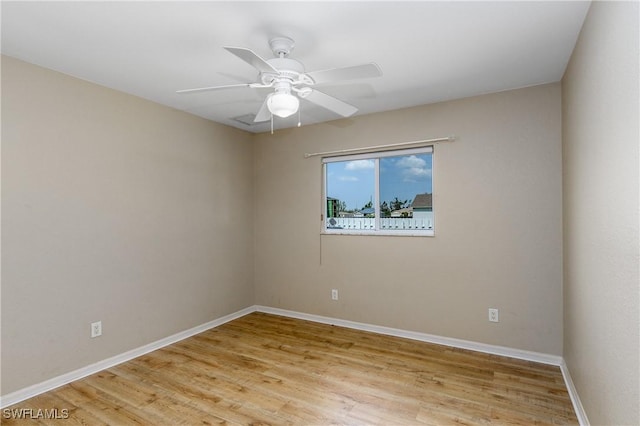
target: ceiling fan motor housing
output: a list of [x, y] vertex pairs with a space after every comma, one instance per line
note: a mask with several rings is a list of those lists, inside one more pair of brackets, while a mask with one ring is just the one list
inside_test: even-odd
[[277, 74], [268, 72], [261, 74], [261, 79], [263, 84], [269, 84], [276, 80], [283, 78], [291, 80], [291, 82], [297, 81], [301, 75], [305, 72], [303, 64], [293, 59], [285, 58], [275, 58], [267, 60], [267, 62], [279, 71]]

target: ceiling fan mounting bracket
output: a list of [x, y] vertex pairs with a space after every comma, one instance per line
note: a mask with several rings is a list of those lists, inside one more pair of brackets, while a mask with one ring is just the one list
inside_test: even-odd
[[263, 85], [270, 86], [272, 86], [275, 81], [276, 81], [277, 75], [278, 74], [266, 73], [261, 73], [260, 75], [260, 79]]
[[270, 40], [269, 43], [271, 49], [275, 56], [279, 58], [288, 56], [295, 46], [295, 42], [291, 39], [286, 37], [275, 37]]
[[303, 87], [299, 89], [295, 87], [292, 87], [292, 90], [297, 93], [300, 98], [305, 98], [313, 92], [313, 91], [314, 90], [309, 87]]

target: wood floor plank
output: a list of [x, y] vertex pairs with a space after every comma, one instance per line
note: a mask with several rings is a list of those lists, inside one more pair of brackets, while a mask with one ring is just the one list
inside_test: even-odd
[[6, 425], [46, 424], [123, 425], [225, 424], [238, 425], [434, 425], [452, 424], [475, 425], [578, 425], [562, 375], [558, 367], [378, 334], [262, 313], [253, 313], [210, 330], [15, 405], [8, 409], [67, 409], [70, 417], [66, 420], [36, 419], [2, 419]]

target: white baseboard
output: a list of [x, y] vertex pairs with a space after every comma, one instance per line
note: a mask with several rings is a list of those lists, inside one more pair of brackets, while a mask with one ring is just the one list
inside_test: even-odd
[[589, 422], [563, 358], [559, 356], [464, 340], [423, 333], [380, 326], [276, 308], [258, 305], [254, 305], [228, 315], [115, 356], [0, 397], [0, 409], [41, 394], [66, 384], [135, 358], [249, 314], [255, 311], [366, 331], [469, 350], [558, 366], [561, 370], [573, 405], [581, 426], [589, 426]]
[[315, 315], [257, 305], [256, 310], [260, 312], [268, 313], [321, 323], [341, 326], [349, 328], [420, 341], [476, 351], [491, 354], [558, 366], [562, 365], [562, 357], [554, 355], [547, 354], [476, 342], [405, 330], [386, 327]]
[[14, 404], [38, 395], [74, 381], [135, 358], [200, 333], [256, 311], [255, 305], [206, 323], [175, 334], [151, 343], [115, 356], [61, 375], [45, 381], [2, 396], [0, 399], [0, 409]]
[[563, 376], [566, 385], [577, 417], [580, 425], [583, 426], [589, 426], [590, 424], [583, 406], [581, 402], [576, 389], [569, 372], [568, 367], [564, 359], [563, 359], [560, 366]]

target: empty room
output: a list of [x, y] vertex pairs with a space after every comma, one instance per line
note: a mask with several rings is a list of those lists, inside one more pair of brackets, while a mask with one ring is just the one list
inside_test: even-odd
[[267, 1], [255, 2], [43, 2], [1, 1], [1, 260], [0, 423], [5, 424], [171, 425], [175, 424], [406, 425], [491, 424], [640, 425], [640, 34], [638, 1], [354, 2]]

